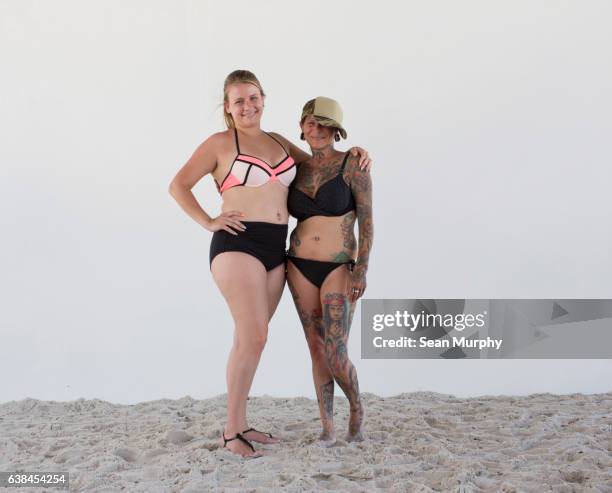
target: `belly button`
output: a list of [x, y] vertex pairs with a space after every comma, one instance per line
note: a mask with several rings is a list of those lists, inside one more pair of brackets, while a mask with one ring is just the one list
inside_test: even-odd
[[319, 241], [320, 239], [320, 237], [319, 236], [315, 236], [314, 239], [315, 241]]
[[277, 214], [277, 218], [279, 222], [282, 220], [282, 217], [280, 213], [278, 211]]

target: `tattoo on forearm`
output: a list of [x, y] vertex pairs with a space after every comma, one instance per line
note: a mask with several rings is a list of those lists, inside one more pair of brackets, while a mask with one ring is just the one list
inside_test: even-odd
[[344, 248], [351, 252], [354, 252], [356, 245], [356, 241], [354, 233], [354, 225], [356, 217], [355, 213], [352, 210], [343, 217], [341, 225], [341, 229], [343, 240], [343, 244]]
[[372, 188], [371, 177], [369, 173], [361, 171], [356, 167], [352, 167], [353, 172], [351, 179], [351, 188], [356, 202], [357, 216], [359, 231], [358, 256], [357, 265], [361, 267], [364, 274], [367, 269], [371, 249], [373, 241], [373, 226], [372, 203]]

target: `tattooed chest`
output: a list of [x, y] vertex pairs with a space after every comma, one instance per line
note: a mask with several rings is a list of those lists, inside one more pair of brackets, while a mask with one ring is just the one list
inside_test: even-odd
[[312, 197], [314, 197], [321, 186], [334, 177], [340, 172], [341, 166], [341, 162], [340, 161], [314, 167], [304, 163], [299, 169], [294, 183], [300, 190]]

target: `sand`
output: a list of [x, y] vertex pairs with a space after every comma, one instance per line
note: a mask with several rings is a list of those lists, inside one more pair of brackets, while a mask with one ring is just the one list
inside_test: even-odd
[[[320, 431], [317, 402], [306, 398], [253, 397], [249, 399], [250, 425], [283, 438], [281, 445], [257, 446], [266, 453], [262, 458], [246, 460], [219, 448], [218, 439], [225, 415], [225, 395], [200, 401], [187, 396], [176, 401], [167, 399], [122, 406], [95, 399], [60, 402], [27, 399], [0, 404], [0, 471], [70, 471], [70, 492], [125, 492], [284, 491], [497, 492], [612, 492], [612, 394], [570, 395], [537, 394], [524, 397], [490, 396], [467, 399], [424, 391], [386, 398], [364, 393], [366, 441], [358, 443], [343, 442], [347, 424], [348, 405], [344, 397], [336, 397], [335, 412], [338, 440], [334, 447], [321, 448], [316, 440]], [[62, 491], [46, 488], [10, 489], [4, 491]]]

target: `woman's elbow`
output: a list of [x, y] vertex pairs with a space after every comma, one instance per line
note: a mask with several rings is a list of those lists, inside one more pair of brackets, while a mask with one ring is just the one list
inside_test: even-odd
[[168, 187], [168, 192], [171, 196], [175, 197], [179, 192], [189, 187], [187, 187], [182, 184], [174, 178], [170, 183]]

